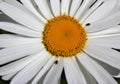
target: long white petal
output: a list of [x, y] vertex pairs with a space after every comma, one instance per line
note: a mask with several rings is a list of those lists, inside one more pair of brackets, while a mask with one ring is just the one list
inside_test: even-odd
[[53, 16], [59, 16], [60, 14], [60, 0], [50, 0], [50, 2], [53, 14], [55, 15]]
[[86, 24], [87, 23], [83, 23], [83, 26], [84, 24], [86, 31], [90, 33], [91, 32], [96, 32], [100, 31], [111, 28], [112, 27], [118, 26], [118, 25], [120, 22], [120, 12], [116, 13], [112, 15], [108, 16], [105, 18], [95, 22], [90, 23], [90, 26], [85, 26]]
[[5, 2], [14, 6], [24, 11], [28, 11], [19, 1], [15, 0], [3, 0], [3, 2]]
[[[97, 82], [93, 76], [86, 70], [84, 66], [82, 66], [82, 65], [79, 61], [77, 62], [82, 72], [83, 73], [86, 80], [87, 84], [97, 84]], [[75, 58], [78, 60], [79, 60], [77, 57]]]
[[23, 44], [31, 43], [35, 43], [42, 42], [41, 40], [40, 42], [40, 38], [28, 38], [14, 35], [5, 34], [1, 34], [0, 37], [0, 47], [4, 48], [5, 47], [10, 47]]
[[74, 15], [80, 6], [80, 5], [82, 1], [83, 0], [72, 0], [71, 6], [70, 9], [70, 15], [73, 16], [74, 16]]
[[75, 58], [70, 58], [72, 57], [68, 58], [64, 58], [64, 68], [66, 77], [68, 84], [86, 84], [86, 80], [85, 80], [83, 75], [77, 63], [76, 64], [76, 60], [72, 60]]
[[15, 72], [2, 76], [3, 81], [4, 80], [8, 80], [7, 81], [13, 78], [14, 75], [15, 77], [16, 73], [17, 72]]
[[106, 35], [110, 34], [108, 35], [112, 34], [116, 34], [120, 33], [120, 26], [115, 26], [117, 27], [112, 27], [108, 29], [96, 32], [88, 34], [89, 35], [93, 36], [100, 35]]
[[11, 84], [27, 84], [27, 82], [29, 82], [38, 72], [44, 65], [48, 60], [49, 58], [50, 60], [51, 55], [50, 57], [46, 51], [44, 51], [40, 53], [39, 56], [39, 60], [38, 58], [34, 61], [33, 61], [27, 66], [22, 70], [14, 77], [10, 83]]
[[20, 58], [25, 56], [30, 55], [34, 53], [38, 52], [45, 47], [41, 44], [39, 43], [31, 43], [29, 44], [24, 44], [12, 47], [10, 47], [0, 50], [0, 65], [6, 63]]
[[61, 12], [62, 16], [64, 14], [69, 14], [69, 12], [71, 0], [61, 0]]
[[47, 72], [52, 66], [57, 59], [56, 57], [52, 57], [43, 67], [35, 77], [32, 82], [32, 84], [37, 84], [38, 82], [45, 73], [47, 73]]
[[40, 21], [36, 19], [36, 18], [29, 14], [19, 9], [18, 8], [6, 3], [2, 2], [1, 4], [0, 2], [0, 10], [4, 11], [3, 12], [14, 20], [20, 23], [21, 24], [22, 24], [33, 30], [39, 31], [45, 26], [41, 23], [40, 22]]
[[91, 4], [92, 4], [93, 0], [83, 0], [82, 4], [81, 5], [75, 14], [74, 17], [78, 19], [79, 20], [83, 14], [84, 14]]
[[53, 16], [50, 10], [47, 0], [34, 0], [37, 5], [39, 8], [39, 9], [44, 17], [47, 19], [51, 19]]
[[6, 65], [0, 68], [0, 75], [5, 75], [16, 72], [20, 71], [22, 69], [27, 65], [34, 60], [34, 61], [38, 58], [39, 58], [42, 51], [41, 52], [30, 56], [28, 56], [16, 61]]
[[[31, 3], [29, 3], [30, 2], [30, 0], [24, 0], [22, 1], [22, 0], [21, 1], [23, 4], [20, 3], [19, 1], [16, 1], [16, 0], [4, 0], [6, 3], [10, 4], [22, 10], [23, 11], [28, 13], [34, 15], [33, 17], [35, 18], [36, 16], [38, 16], [38, 18], [40, 18], [40, 21], [42, 21], [42, 22], [46, 22], [46, 20], [39, 13], [38, 14], [35, 8], [33, 8], [33, 5]], [[25, 4], [24, 6], [23, 4]], [[33, 13], [35, 13], [33, 14]], [[34, 15], [34, 14], [36, 14]], [[35, 16], [35, 15], [37, 15]], [[23, 2], [24, 1], [24, 2]], [[26, 5], [27, 4], [27, 5]]]
[[42, 22], [46, 23], [46, 19], [41, 15], [40, 14], [35, 8], [33, 5], [32, 1], [30, 0], [21, 0], [21, 1], [25, 7], [38, 17]]
[[117, 84], [117, 83], [107, 71], [103, 68], [96, 62], [86, 55], [84, 54], [80, 54], [80, 56], [77, 56], [80, 62], [92, 75], [94, 77], [98, 83], [99, 84]]
[[[108, 71], [112, 76], [113, 77], [118, 76], [120, 72], [120, 70], [113, 67], [101, 61], [97, 60], [97, 61], [106, 71], [107, 69], [107, 73]], [[96, 60], [96, 59], [95, 58], [95, 60]]]
[[64, 59], [60, 58], [56, 61], [58, 61], [58, 63], [53, 65], [50, 70], [47, 74], [44, 81], [43, 80], [43, 84], [58, 84], [58, 82], [61, 76], [63, 68], [63, 60]]
[[106, 47], [111, 48], [115, 48], [120, 49], [120, 35], [116, 36], [112, 36], [108, 37], [96, 38], [91, 39], [87, 38], [89, 39], [89, 44], [91, 44], [91, 43], [95, 45]]
[[88, 46], [83, 50], [92, 57], [93, 57], [97, 59], [110, 65], [115, 68], [120, 69], [120, 64], [119, 66], [120, 58], [120, 53], [117, 51], [113, 50], [110, 48], [103, 47], [97, 46], [91, 44], [91, 45]]
[[93, 4], [95, 5], [91, 5], [93, 6], [89, 8], [82, 17], [81, 16], [80, 22], [83, 23], [85, 19], [97, 9], [105, 0], [95, 0], [97, 1]]
[[34, 30], [28, 29], [28, 28], [21, 25], [12, 23], [4, 22], [0, 22], [0, 29], [14, 33], [26, 36], [33, 37], [42, 37], [39, 35], [43, 35], [42, 34], [42, 30], [41, 33], [41, 34], [39, 33], [41, 32], [32, 31]]
[[102, 5], [98, 8], [86, 19], [84, 23], [89, 23], [97, 21], [105, 17], [110, 13], [117, 3], [117, 0], [105, 0]]
[[109, 34], [107, 35], [95, 35], [97, 36], [93, 35], [88, 35], [87, 38], [89, 39], [102, 38], [107, 37], [105, 38], [115, 36], [120, 36], [120, 34]]

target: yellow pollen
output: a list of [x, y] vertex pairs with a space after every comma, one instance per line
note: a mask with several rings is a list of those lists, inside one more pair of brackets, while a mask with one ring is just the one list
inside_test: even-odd
[[43, 43], [45, 46], [47, 51], [51, 53], [52, 55], [57, 56], [67, 57], [74, 56], [78, 53], [81, 53], [83, 49], [85, 46], [87, 37], [86, 32], [82, 26], [77, 20], [70, 16], [65, 15], [61, 15], [61, 16], [56, 17], [48, 21], [48, 22], [45, 26], [45, 28], [43, 32]]

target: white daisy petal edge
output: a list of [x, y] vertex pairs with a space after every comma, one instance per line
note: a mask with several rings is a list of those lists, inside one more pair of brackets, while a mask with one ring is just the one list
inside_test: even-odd
[[51, 12], [49, 7], [50, 5], [49, 6], [47, 0], [40, 0], [42, 1], [38, 0], [34, 0], [37, 5], [39, 8], [39, 9], [44, 17], [47, 19], [51, 19], [53, 16]]
[[[117, 0], [104, 0], [103, 4], [94, 11], [85, 21], [85, 23], [89, 23], [97, 21], [105, 17], [110, 13], [117, 3]], [[110, 4], [111, 4], [111, 5], [110, 6]], [[102, 11], [102, 12], [101, 13], [101, 11]], [[98, 18], [95, 18], [96, 17]]]
[[0, 22], [0, 29], [10, 32], [18, 34], [25, 36], [34, 37], [41, 37], [40, 34], [41, 36], [40, 32], [35, 31], [28, 28], [24, 26], [12, 23], [4, 22]]
[[42, 52], [38, 54], [39, 56], [39, 60], [38, 58], [34, 61], [32, 62], [18, 73], [13, 79], [11, 82], [11, 84], [25, 84], [33, 78], [44, 65], [51, 57], [52, 56], [50, 56], [45, 52], [47, 51], [42, 51]]
[[[120, 64], [119, 66], [120, 57], [120, 53], [119, 52], [114, 50], [110, 48], [102, 47], [100, 46], [90, 45], [85, 49], [83, 50], [92, 57], [97, 59], [110, 65], [120, 70]], [[93, 49], [93, 47], [94, 47], [94, 48]]]
[[76, 13], [75, 13], [74, 17], [78, 19], [80, 19], [82, 16], [86, 11], [92, 3], [94, 1], [92, 0], [83, 0], [83, 2]]
[[0, 68], [0, 75], [6, 75], [11, 73], [20, 71], [22, 69], [26, 66], [31, 62], [34, 61], [39, 57], [40, 57], [40, 54], [33, 54], [35, 55], [28, 56], [23, 58], [19, 60], [9, 64]]
[[115, 68], [111, 66], [110, 65], [98, 60], [94, 59], [95, 60], [108, 72], [114, 77], [119, 75], [120, 71], [120, 70]]
[[80, 69], [77, 63], [76, 64], [76, 60], [73, 59], [75, 58], [64, 58], [64, 68], [66, 76], [68, 83], [69, 84], [87, 84], [83, 74]]
[[66, 16], [69, 12], [69, 9], [71, 1], [72, 0], [61, 0], [61, 14], [66, 14]]
[[117, 83], [107, 71], [103, 68], [96, 62], [89, 57], [85, 54], [81, 54], [83, 55], [79, 55], [77, 56], [80, 62], [92, 75], [97, 81], [99, 84], [117, 84]]
[[21, 1], [27, 9], [31, 11], [31, 13], [32, 11], [34, 15], [35, 14], [42, 22], [46, 23], [47, 22], [45, 18], [41, 15], [39, 13], [34, 7], [31, 0], [21, 0]]
[[44, 48], [41, 44], [40, 46], [40, 43], [29, 43], [31, 44], [26, 44], [22, 45], [24, 44], [21, 45], [9, 47], [4, 49], [0, 50], [0, 65], [14, 60], [18, 59], [22, 57], [24, 57], [28, 55], [32, 55], [31, 54], [39, 52], [40, 50]]
[[18, 73], [15, 72], [2, 76], [2, 79], [7, 81], [13, 78], [13, 76], [14, 76]]
[[3, 2], [5, 2], [14, 6], [24, 11], [28, 11], [26, 9], [22, 4], [15, 0], [3, 0]]
[[34, 79], [33, 78], [32, 84], [37, 84], [44, 74], [52, 67], [54, 63], [57, 59], [56, 57], [52, 57], [45, 65], [39, 72]]
[[60, 14], [60, 6], [61, 8], [60, 4], [60, 0], [50, 0], [50, 3], [52, 11], [54, 15], [55, 16], [59, 16]]
[[92, 25], [88, 26], [85, 26], [86, 24], [87, 23], [83, 23], [83, 25], [84, 25], [86, 30], [87, 32], [92, 33], [104, 30], [111, 28], [115, 26], [119, 26], [118, 25], [120, 22], [120, 12], [118, 12], [116, 13], [111, 15], [106, 17], [106, 18], [100, 20], [95, 22], [89, 23]]
[[23, 25], [24, 25], [31, 29], [36, 31], [40, 31], [42, 27], [43, 28], [44, 27], [42, 23], [39, 23], [41, 22], [32, 16], [30, 15], [32, 14], [29, 14], [25, 12], [24, 12], [16, 7], [11, 5], [4, 2], [1, 2], [0, 5], [0, 10], [1, 10], [7, 15], [16, 21], [22, 24]]
[[82, 0], [72, 0], [71, 7], [70, 6], [70, 11], [69, 15], [71, 16], [75, 16], [74, 15], [78, 9], [80, 5], [82, 2]]
[[[112, 36], [104, 37], [106, 36], [102, 37], [98, 36], [97, 38], [97, 36], [93, 37], [93, 35], [90, 39], [89, 37], [89, 44], [91, 44], [91, 43], [98, 46], [104, 47], [113, 48], [120, 49], [120, 44], [119, 46], [120, 40], [120, 35], [116, 35], [115, 37], [114, 35]], [[101, 34], [101, 36], [102, 36], [102, 35]]]
[[19, 36], [15, 35], [7, 34], [1, 34], [0, 37], [0, 46], [1, 48], [10, 47], [23, 44], [35, 43], [39, 42], [38, 43], [43, 41], [39, 41], [41, 40], [38, 38], [31, 38]]
[[54, 64], [49, 71], [46, 76], [44, 82], [43, 80], [43, 84], [58, 84], [59, 81], [62, 73], [63, 67], [63, 59], [61, 58], [58, 58], [58, 60], [55, 60], [59, 62], [56, 64], [54, 62]]

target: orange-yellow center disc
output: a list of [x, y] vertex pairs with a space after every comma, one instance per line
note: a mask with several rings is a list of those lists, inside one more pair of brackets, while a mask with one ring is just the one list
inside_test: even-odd
[[67, 57], [76, 55], [76, 54], [81, 52], [83, 49], [85, 45], [86, 41], [86, 33], [84, 29], [80, 23], [72, 17], [64, 15], [62, 15], [57, 17], [56, 17], [52, 19], [47, 23], [43, 32], [43, 42], [48, 52], [49, 51], [52, 55], [56, 56], [60, 56]]

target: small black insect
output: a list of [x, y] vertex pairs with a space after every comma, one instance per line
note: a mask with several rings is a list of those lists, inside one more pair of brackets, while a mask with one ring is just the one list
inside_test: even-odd
[[90, 26], [92, 24], [88, 23], [87, 22], [86, 26]]
[[57, 59], [54, 63], [54, 64], [58, 64], [58, 60]]

